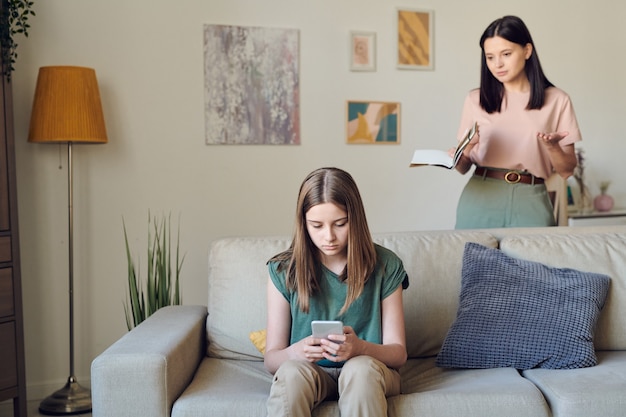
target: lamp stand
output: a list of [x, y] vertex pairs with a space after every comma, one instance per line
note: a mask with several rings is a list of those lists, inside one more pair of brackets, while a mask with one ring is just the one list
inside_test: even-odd
[[92, 410], [91, 394], [89, 389], [84, 388], [78, 384], [74, 375], [74, 314], [73, 291], [73, 181], [72, 158], [72, 142], [68, 141], [68, 214], [69, 234], [68, 238], [69, 256], [69, 315], [70, 375], [65, 386], [46, 398], [40, 403], [39, 410], [42, 414], [51, 415], [66, 415], [87, 413]]

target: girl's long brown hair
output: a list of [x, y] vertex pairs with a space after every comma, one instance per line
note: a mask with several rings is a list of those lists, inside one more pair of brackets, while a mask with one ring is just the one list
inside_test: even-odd
[[348, 288], [346, 298], [340, 314], [344, 313], [347, 309], [360, 295], [368, 278], [373, 271], [376, 263], [376, 252], [367, 223], [364, 207], [357, 185], [350, 174], [338, 168], [320, 168], [309, 174], [302, 183], [298, 196], [294, 237], [290, 249], [273, 257], [270, 261], [281, 261], [280, 270], [287, 268], [286, 277], [287, 288], [297, 291], [299, 308], [305, 312], [309, 312], [309, 300], [320, 288], [318, 278], [321, 267], [318, 249], [311, 240], [306, 227], [306, 214], [311, 207], [325, 203], [332, 203], [344, 209], [347, 214], [349, 230], [347, 250], [347, 266], [340, 278], [345, 282]]

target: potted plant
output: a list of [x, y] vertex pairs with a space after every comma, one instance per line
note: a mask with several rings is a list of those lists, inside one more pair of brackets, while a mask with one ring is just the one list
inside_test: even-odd
[[10, 81], [11, 74], [14, 69], [14, 65], [18, 56], [16, 50], [18, 45], [13, 38], [17, 35], [22, 34], [28, 38], [28, 30], [30, 26], [28, 22], [29, 16], [35, 16], [35, 12], [32, 10], [33, 2], [26, 0], [0, 0], [2, 4], [0, 16], [0, 42], [3, 64], [2, 73]]
[[129, 330], [136, 326], [159, 309], [164, 306], [181, 304], [180, 283], [180, 273], [184, 259], [184, 254], [181, 258], [179, 249], [180, 235], [180, 225], [178, 229], [175, 246], [175, 253], [172, 252], [171, 231], [171, 215], [160, 217], [162, 218], [152, 217], [149, 212], [148, 219], [147, 275], [143, 287], [139, 271], [131, 253], [125, 222], [123, 220], [123, 226], [128, 267], [128, 299], [124, 306], [127, 326]]

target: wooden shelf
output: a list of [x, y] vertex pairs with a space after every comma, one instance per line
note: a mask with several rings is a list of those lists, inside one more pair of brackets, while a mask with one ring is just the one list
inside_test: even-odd
[[616, 209], [606, 212], [600, 212], [594, 211], [587, 213], [581, 213], [573, 212], [568, 214], [568, 226], [590, 226], [613, 225], [626, 225], [626, 209]]

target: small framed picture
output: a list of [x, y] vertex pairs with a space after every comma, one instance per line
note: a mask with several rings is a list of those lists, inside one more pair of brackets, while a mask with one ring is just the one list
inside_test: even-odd
[[376, 71], [376, 32], [350, 31], [350, 47], [349, 51], [350, 63], [350, 71]]
[[349, 144], [400, 144], [400, 102], [370, 101], [348, 101], [346, 112], [346, 142]]
[[432, 70], [434, 67], [434, 52], [433, 47], [434, 25], [433, 10], [411, 9], [397, 9], [397, 68], [402, 69], [425, 70]]

